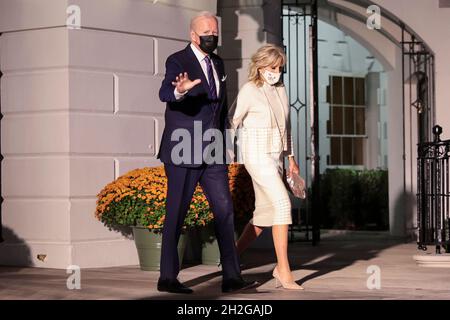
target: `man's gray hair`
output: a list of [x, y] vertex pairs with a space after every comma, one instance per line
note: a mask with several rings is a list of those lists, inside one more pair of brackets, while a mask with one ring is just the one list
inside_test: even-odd
[[193, 27], [196, 21], [201, 18], [214, 18], [218, 23], [218, 19], [217, 16], [212, 13], [208, 11], [202, 11], [192, 18], [190, 22], [190, 29], [193, 30]]

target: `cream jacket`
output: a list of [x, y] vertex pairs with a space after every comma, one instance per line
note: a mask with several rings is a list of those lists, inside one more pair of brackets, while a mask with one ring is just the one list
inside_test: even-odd
[[258, 87], [252, 82], [248, 82], [240, 89], [236, 101], [231, 107], [228, 114], [228, 127], [234, 131], [237, 137], [243, 153], [274, 153], [283, 152], [284, 156], [293, 155], [293, 143], [291, 135], [291, 130], [288, 97], [284, 86], [272, 86], [264, 82], [263, 86]]

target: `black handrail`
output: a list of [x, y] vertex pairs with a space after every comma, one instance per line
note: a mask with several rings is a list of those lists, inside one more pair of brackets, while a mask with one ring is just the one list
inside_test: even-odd
[[436, 248], [436, 253], [440, 254], [442, 248], [448, 253], [450, 249], [450, 225], [450, 173], [449, 169], [450, 151], [450, 140], [442, 141], [440, 137], [442, 133], [442, 128], [437, 125], [433, 127], [434, 141], [421, 143], [418, 144], [418, 192], [417, 196], [418, 212], [417, 218], [418, 228], [418, 248], [422, 250], [427, 250], [427, 245], [434, 245]]

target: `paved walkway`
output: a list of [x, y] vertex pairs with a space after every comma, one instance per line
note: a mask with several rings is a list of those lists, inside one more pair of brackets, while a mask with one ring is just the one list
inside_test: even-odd
[[[419, 253], [415, 243], [405, 243], [380, 237], [366, 238], [325, 238], [316, 248], [306, 243], [290, 243], [290, 256], [295, 276], [306, 290], [302, 292], [294, 292], [274, 288], [275, 282], [271, 277], [271, 272], [274, 266], [274, 255], [271, 249], [251, 249], [241, 258], [245, 267], [243, 273], [246, 278], [260, 281], [261, 285], [255, 289], [238, 293], [225, 295], [220, 292], [220, 276], [218, 267], [214, 266], [198, 265], [185, 267], [180, 274], [180, 280], [185, 282], [195, 290], [195, 294], [184, 296], [156, 292], [157, 272], [145, 272], [140, 270], [138, 266], [98, 269], [82, 269], [81, 274], [81, 290], [68, 290], [66, 286], [67, 276], [65, 270], [0, 267], [0, 299], [228, 299], [412, 299], [450, 299], [450, 269], [426, 268], [416, 266], [412, 256]], [[366, 271], [371, 265], [380, 268], [381, 289], [368, 289], [367, 282], [370, 275]]]

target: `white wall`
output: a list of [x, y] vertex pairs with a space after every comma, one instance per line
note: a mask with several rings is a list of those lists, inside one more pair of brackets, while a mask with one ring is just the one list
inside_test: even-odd
[[435, 54], [436, 66], [436, 73], [435, 77], [436, 87], [436, 122], [443, 127], [442, 139], [450, 139], [450, 110], [449, 106], [450, 96], [450, 90], [447, 89], [450, 82], [450, 65], [448, 62], [448, 57], [450, 53], [450, 15], [450, 8], [439, 8], [439, 0], [374, 0], [372, 1], [394, 14], [402, 20], [424, 40]]
[[[159, 101], [157, 93], [164, 74], [164, 62], [168, 55], [186, 46], [190, 18], [201, 10], [215, 11], [216, 1], [178, 1], [116, 0], [43, 0], [37, 1], [17, 0], [2, 0], [0, 4], [0, 42], [2, 109], [2, 153], [5, 157], [2, 163], [3, 224], [6, 229], [6, 242], [0, 245], [0, 264], [61, 268], [74, 264], [84, 267], [95, 267], [138, 264], [135, 244], [120, 233], [110, 231], [94, 218], [96, 195], [102, 187], [127, 171], [139, 167], [160, 165], [155, 157], [164, 124], [163, 119], [164, 105]], [[73, 3], [81, 8], [81, 29], [66, 29], [66, 7]], [[36, 259], [37, 254], [47, 254], [45, 262]]]

